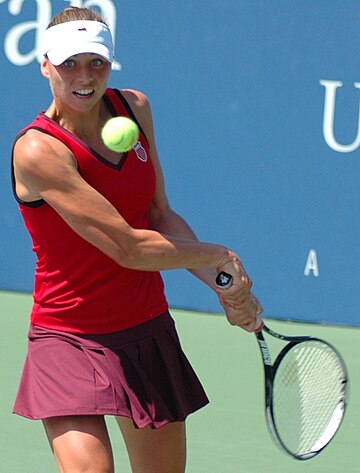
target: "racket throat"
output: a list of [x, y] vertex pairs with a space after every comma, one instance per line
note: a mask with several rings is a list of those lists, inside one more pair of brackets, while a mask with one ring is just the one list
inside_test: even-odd
[[258, 338], [258, 342], [261, 352], [263, 359], [264, 364], [267, 366], [271, 366], [272, 363], [270, 354], [266, 341]]

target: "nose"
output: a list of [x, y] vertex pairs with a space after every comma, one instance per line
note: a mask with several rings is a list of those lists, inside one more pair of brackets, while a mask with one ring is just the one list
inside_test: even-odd
[[87, 83], [91, 81], [93, 77], [93, 75], [91, 69], [88, 65], [84, 65], [84, 66], [79, 67], [77, 73], [78, 71], [78, 78], [84, 82], [85, 83]]

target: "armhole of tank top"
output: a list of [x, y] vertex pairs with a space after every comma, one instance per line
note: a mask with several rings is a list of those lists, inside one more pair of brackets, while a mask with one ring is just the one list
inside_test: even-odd
[[16, 184], [14, 168], [14, 148], [17, 141], [30, 129], [35, 129], [46, 134], [50, 134], [45, 130], [37, 126], [31, 127], [31, 126], [18, 134], [15, 139], [12, 149], [11, 160], [11, 170], [12, 188], [13, 194], [16, 201], [20, 204], [27, 207], [36, 208], [46, 204], [46, 202], [42, 199], [34, 201], [27, 202], [20, 199], [16, 193]]
[[[129, 115], [132, 119], [138, 126], [142, 134], [148, 143], [148, 140], [141, 126], [134, 113], [129, 104], [122, 94], [120, 90], [116, 89], [110, 89], [117, 97], [122, 103]], [[113, 116], [117, 116], [118, 114], [113, 103], [112, 103], [111, 99], [112, 98], [107, 95], [105, 95], [105, 99], [108, 107]]]

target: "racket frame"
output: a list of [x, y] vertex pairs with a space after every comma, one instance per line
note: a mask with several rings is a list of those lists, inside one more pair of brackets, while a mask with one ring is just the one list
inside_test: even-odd
[[[263, 324], [255, 333], [262, 357], [264, 371], [265, 393], [265, 416], [268, 429], [272, 437], [276, 442], [276, 444], [292, 457], [298, 460], [307, 460], [312, 458], [319, 454], [330, 442], [337, 432], [343, 420], [347, 402], [348, 377], [346, 367], [342, 358], [338, 351], [329, 343], [319, 338], [308, 336], [288, 336], [277, 333]], [[342, 388], [343, 396], [342, 400], [343, 406], [343, 412], [342, 417], [335, 432], [323, 446], [317, 450], [304, 454], [298, 454], [288, 449], [278, 433], [273, 413], [273, 383], [278, 367], [285, 356], [293, 347], [307, 341], [313, 341], [323, 343], [332, 349], [338, 358], [341, 367], [343, 372]], [[277, 339], [288, 342], [282, 349], [277, 356], [273, 364], [267, 342], [263, 334], [263, 331]]]
[[[276, 441], [276, 444], [292, 457], [298, 460], [307, 460], [316, 456], [329, 444], [336, 434], [343, 420], [347, 405], [348, 391], [348, 376], [345, 364], [339, 352], [329, 343], [319, 338], [308, 336], [287, 336], [276, 332], [266, 326], [259, 317], [259, 323], [254, 332], [259, 346], [262, 357], [264, 371], [265, 391], [265, 415], [267, 426], [272, 438]], [[343, 395], [341, 400], [343, 408], [341, 418], [334, 433], [329, 438], [322, 447], [309, 453], [300, 455], [293, 452], [285, 445], [277, 431], [273, 413], [273, 383], [277, 369], [285, 356], [293, 347], [307, 341], [313, 341], [322, 343], [328, 346], [334, 352], [337, 357], [343, 373], [342, 386], [342, 391]], [[282, 349], [276, 358], [273, 365], [271, 355], [265, 338], [262, 331], [279, 340], [288, 342]], [[232, 285], [233, 279], [232, 275], [222, 271], [216, 276], [216, 283], [219, 288], [226, 289]]]

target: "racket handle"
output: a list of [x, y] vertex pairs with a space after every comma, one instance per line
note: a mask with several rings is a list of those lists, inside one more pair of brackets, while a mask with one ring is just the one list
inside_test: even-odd
[[[227, 288], [231, 287], [233, 279], [231, 275], [223, 271], [218, 274], [216, 278], [216, 282], [217, 286], [223, 289], [227, 289]], [[257, 318], [255, 327], [254, 332], [257, 333], [261, 331], [265, 325], [261, 317], [258, 316]]]
[[223, 288], [221, 289], [226, 289], [230, 287], [231, 287], [233, 281], [233, 277], [229, 274], [225, 272], [221, 271], [217, 276], [215, 280], [218, 287]]

